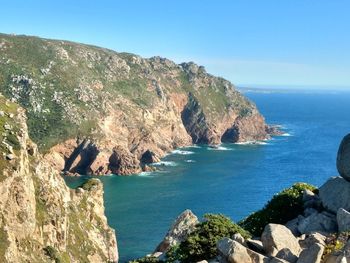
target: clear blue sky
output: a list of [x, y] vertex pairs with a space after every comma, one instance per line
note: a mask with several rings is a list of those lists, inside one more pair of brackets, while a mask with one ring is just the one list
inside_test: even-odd
[[177, 62], [192, 61], [204, 65], [209, 72], [226, 78], [239, 85], [301, 85], [350, 86], [350, 0], [258, 0], [254, 1], [216, 0], [128, 0], [120, 1], [98, 0], [94, 1], [84, 0], [41, 1], [37, 0], [5, 0], [1, 2], [0, 17], [0, 32], [33, 35], [50, 38], [70, 40], [98, 45], [116, 50], [136, 53], [146, 57], [158, 55], [172, 59]]

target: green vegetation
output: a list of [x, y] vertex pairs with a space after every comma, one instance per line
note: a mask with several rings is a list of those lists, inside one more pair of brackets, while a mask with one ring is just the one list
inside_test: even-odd
[[[0, 177], [0, 181], [4, 180], [5, 178], [3, 174], [4, 169], [10, 165], [9, 161], [5, 159], [3, 155], [11, 154], [8, 148], [3, 142], [12, 147], [14, 154], [17, 154], [20, 148], [20, 145], [17, 136], [19, 129], [18, 124], [14, 118], [17, 111], [18, 106], [14, 103], [7, 101], [4, 97], [0, 97], [0, 110], [4, 116], [0, 115], [0, 170], [1, 172]], [[6, 129], [5, 127], [9, 126], [10, 130]]]
[[99, 179], [93, 178], [92, 178], [88, 180], [81, 185], [81, 189], [82, 188], [85, 190], [89, 191], [95, 187], [96, 186], [100, 184], [100, 183]]
[[56, 263], [69, 263], [70, 261], [69, 255], [68, 254], [64, 252], [65, 253], [59, 253], [54, 247], [50, 246], [47, 246], [43, 248], [43, 249], [46, 255], [47, 256]]
[[[6, 35], [0, 34], [1, 47], [0, 70], [0, 92], [9, 99], [13, 99], [26, 110], [30, 138], [38, 145], [40, 152], [45, 152], [55, 145], [68, 139], [80, 137], [100, 137], [98, 122], [112, 109], [123, 112], [125, 118], [132, 120], [142, 110], [148, 110], [158, 103], [163, 96], [192, 93], [201, 105], [202, 110], [209, 122], [213, 122], [231, 107], [241, 116], [249, 114], [254, 106], [246, 98], [236, 91], [232, 87], [226, 80], [208, 75], [200, 66], [197, 73], [186, 72], [172, 62], [154, 59], [142, 59], [132, 54], [126, 53], [119, 53], [103, 48], [64, 41], [48, 40], [35, 37]], [[9, 136], [9, 141], [14, 142], [15, 138]], [[134, 125], [143, 125], [136, 123], [130, 123]]]
[[263, 231], [265, 226], [270, 223], [284, 224], [288, 221], [296, 217], [303, 212], [303, 205], [302, 200], [303, 190], [307, 189], [312, 191], [316, 191], [315, 187], [311, 185], [303, 183], [295, 183], [292, 187], [285, 189], [276, 195], [266, 204], [264, 208], [258, 211], [253, 213], [243, 220], [239, 222], [239, 225], [251, 233], [255, 236], [260, 236]]
[[167, 254], [169, 262], [176, 260], [176, 259], [186, 263], [195, 262], [206, 259], [214, 258], [217, 254], [217, 250], [216, 245], [219, 240], [225, 237], [231, 238], [234, 233], [239, 233], [245, 238], [250, 237], [250, 234], [239, 226], [223, 215], [219, 214], [207, 214], [204, 216], [205, 220], [197, 225], [196, 229], [188, 236], [188, 238], [177, 247], [170, 250]]
[[55, 261], [55, 263], [59, 263], [61, 262], [58, 256], [58, 252], [57, 251], [54, 247], [50, 246], [48, 246], [44, 248], [43, 249], [45, 253], [50, 259]]
[[343, 232], [341, 233], [340, 233], [328, 235], [325, 241], [325, 247], [322, 259], [326, 262], [327, 257], [332, 254], [338, 252], [343, 249], [345, 245], [348, 241], [350, 237], [350, 232]]

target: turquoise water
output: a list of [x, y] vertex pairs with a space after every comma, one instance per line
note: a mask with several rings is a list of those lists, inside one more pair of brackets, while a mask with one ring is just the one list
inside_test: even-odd
[[[350, 131], [350, 93], [343, 92], [339, 93], [292, 93], [246, 93], [255, 102], [269, 124], [282, 124], [287, 136], [276, 137], [262, 145], [222, 145], [222, 149], [216, 150], [203, 146], [186, 148], [179, 152], [168, 155], [163, 160], [168, 166], [160, 166], [158, 172], [128, 177], [109, 176], [101, 178], [105, 186], [105, 203], [107, 217], [110, 225], [117, 230], [117, 235], [121, 262], [152, 252], [162, 238], [177, 215], [188, 208], [200, 217], [205, 213], [222, 213], [237, 221], [263, 206], [273, 194], [298, 181], [308, 182], [320, 186], [328, 177], [336, 174], [335, 161], [338, 145], [343, 136]], [[78, 185], [84, 178], [68, 178], [70, 186]]]

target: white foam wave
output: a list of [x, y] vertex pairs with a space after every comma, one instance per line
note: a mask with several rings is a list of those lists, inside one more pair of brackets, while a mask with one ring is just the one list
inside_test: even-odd
[[191, 151], [179, 150], [175, 150], [171, 152], [172, 154], [187, 155], [193, 154], [195, 153]]
[[284, 133], [282, 134], [280, 135], [282, 136], [287, 137], [294, 136], [289, 133]]
[[269, 143], [265, 141], [248, 141], [244, 142], [238, 142], [234, 144], [241, 145], [268, 145]]
[[190, 163], [194, 163], [196, 161], [192, 160], [185, 160], [185, 162]]
[[200, 146], [196, 145], [191, 145], [189, 146], [184, 147], [186, 148], [202, 148]]
[[151, 165], [158, 166], [177, 166], [177, 163], [176, 163], [172, 161], [159, 161], [161, 162], [154, 163]]
[[146, 177], [154, 177], [150, 175], [153, 173], [151, 172], [142, 172], [136, 175], [139, 175], [137, 176]]
[[216, 146], [214, 147], [210, 147], [206, 148], [209, 150], [224, 151], [229, 151], [233, 149], [231, 149], [226, 147], [220, 146]]

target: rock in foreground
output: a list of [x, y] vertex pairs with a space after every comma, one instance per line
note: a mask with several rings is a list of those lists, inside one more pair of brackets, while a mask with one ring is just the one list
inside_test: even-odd
[[350, 133], [343, 138], [343, 139], [339, 147], [339, 148], [337, 156], [337, 168], [339, 173], [345, 180], [350, 181]]
[[199, 222], [197, 216], [193, 214], [191, 210], [185, 210], [184, 212], [179, 215], [161, 243], [156, 248], [155, 252], [166, 252], [170, 248], [184, 241], [187, 237], [195, 228], [195, 227]]

